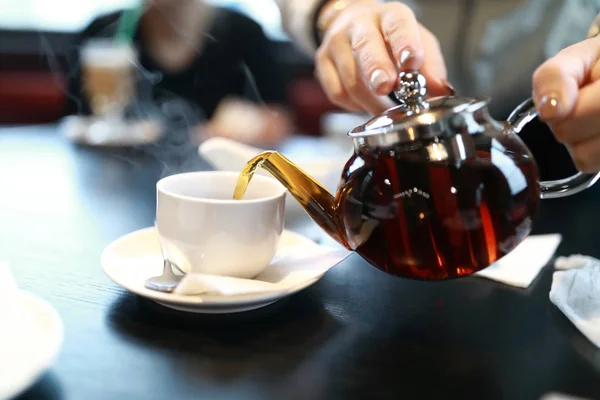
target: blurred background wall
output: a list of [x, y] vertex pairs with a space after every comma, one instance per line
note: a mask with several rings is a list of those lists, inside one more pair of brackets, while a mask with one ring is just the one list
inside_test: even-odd
[[[62, 118], [63, 106], [66, 96], [66, 78], [68, 71], [66, 56], [75, 34], [84, 28], [96, 17], [134, 4], [135, 0], [0, 0], [0, 81], [0, 124], [17, 124], [50, 122]], [[279, 12], [273, 0], [208, 0], [209, 3], [243, 12], [257, 21], [278, 49], [277, 53], [290, 77], [287, 87], [288, 98], [299, 129], [306, 134], [319, 134], [321, 114], [337, 109], [327, 100], [313, 76], [313, 63], [290, 43], [282, 29]]]

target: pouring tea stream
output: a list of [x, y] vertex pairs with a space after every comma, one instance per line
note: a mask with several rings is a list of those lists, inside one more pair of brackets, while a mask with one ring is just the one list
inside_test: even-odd
[[401, 104], [388, 110], [349, 132], [354, 144], [354, 153], [345, 165], [335, 196], [280, 153], [272, 151], [263, 152], [250, 160], [240, 175], [233, 198], [241, 199], [256, 169], [263, 168], [280, 181], [320, 227], [341, 245], [356, 252], [376, 268], [395, 276], [423, 280], [442, 280], [470, 275], [490, 265], [511, 251], [529, 235], [541, 199], [569, 196], [590, 187], [600, 178], [600, 174], [578, 174], [560, 181], [538, 182], [537, 166], [529, 150], [517, 135], [538, 114], [530, 98], [515, 109], [506, 122], [498, 122], [488, 114], [487, 99], [455, 96], [426, 98], [426, 80], [419, 72], [401, 72], [395, 94]]

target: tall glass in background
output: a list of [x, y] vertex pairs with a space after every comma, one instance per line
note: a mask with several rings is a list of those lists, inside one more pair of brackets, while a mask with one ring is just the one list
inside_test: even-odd
[[133, 99], [136, 93], [136, 76], [137, 52], [131, 44], [118, 42], [110, 39], [93, 39], [85, 42], [80, 51], [81, 74], [83, 93], [87, 100], [94, 118], [94, 122], [91, 128], [94, 136], [98, 135], [98, 140], [122, 131], [121, 127], [124, 123], [124, 112]]

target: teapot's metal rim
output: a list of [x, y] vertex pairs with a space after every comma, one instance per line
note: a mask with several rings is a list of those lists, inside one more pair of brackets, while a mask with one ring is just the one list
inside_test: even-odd
[[[414, 120], [411, 120], [399, 123], [396, 123], [372, 129], [365, 130], [366, 123], [356, 127], [347, 133], [347, 135], [355, 139], [387, 134], [390, 133], [399, 133], [403, 131], [407, 131], [416, 126], [423, 125], [423, 123]], [[433, 120], [429, 125], [433, 125], [442, 121], [449, 116], [466, 112], [471, 113], [476, 111], [487, 105], [489, 103], [490, 97], [486, 96], [480, 97], [472, 98], [472, 102], [461, 104], [448, 109], [445, 113], [444, 117]], [[389, 111], [403, 107], [401, 104], [388, 110]], [[413, 116], [417, 116], [420, 114], [413, 114]], [[453, 98], [458, 96], [449, 96]], [[414, 140], [415, 138], [406, 138]]]

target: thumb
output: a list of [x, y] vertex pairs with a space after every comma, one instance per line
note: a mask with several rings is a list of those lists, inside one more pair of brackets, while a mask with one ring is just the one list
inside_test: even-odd
[[541, 119], [549, 122], [566, 118], [572, 113], [577, 102], [579, 90], [592, 76], [592, 70], [600, 54], [600, 37], [588, 39], [564, 49], [541, 65], [535, 72], [533, 76], [533, 98]]

